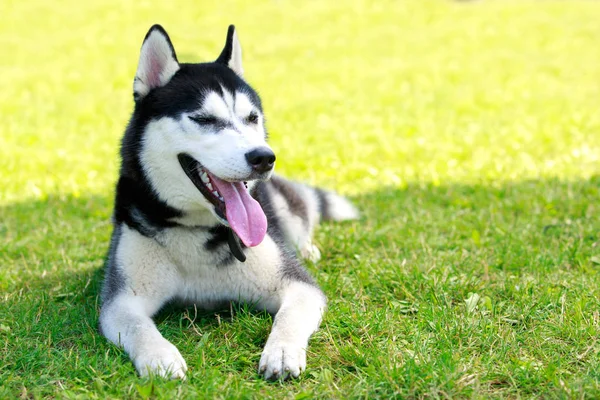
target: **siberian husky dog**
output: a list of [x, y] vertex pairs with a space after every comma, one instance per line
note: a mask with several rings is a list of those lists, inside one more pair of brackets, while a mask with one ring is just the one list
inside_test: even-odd
[[259, 95], [244, 81], [240, 46], [234, 25], [229, 27], [225, 47], [215, 62], [192, 64], [179, 63], [173, 46], [164, 28], [155, 24], [143, 40], [134, 86], [135, 107], [122, 141], [121, 152], [122, 164], [117, 185], [113, 220], [114, 228], [106, 264], [100, 316], [100, 329], [103, 335], [128, 353], [141, 376], [150, 374], [173, 378], [184, 378], [188, 366], [178, 349], [161, 335], [152, 318], [167, 302], [180, 302], [210, 308], [233, 302], [245, 302], [275, 315], [273, 325], [258, 365], [258, 373], [271, 380], [298, 376], [306, 367], [306, 350], [309, 338], [318, 328], [326, 305], [326, 298], [299, 260], [304, 257], [316, 261], [321, 255], [311, 241], [312, 230], [319, 221], [325, 219], [340, 220], [357, 218], [358, 213], [349, 201], [331, 192], [294, 183], [272, 174], [276, 157], [266, 141], [265, 119]]

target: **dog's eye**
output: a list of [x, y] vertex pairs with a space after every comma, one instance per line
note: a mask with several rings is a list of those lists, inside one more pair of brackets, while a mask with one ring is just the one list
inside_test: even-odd
[[246, 121], [247, 123], [256, 124], [258, 121], [258, 114], [257, 114], [253, 112], [246, 117]]
[[189, 116], [189, 119], [200, 125], [208, 125], [215, 124], [219, 121], [216, 117], [212, 116], [200, 115], [202, 116]]

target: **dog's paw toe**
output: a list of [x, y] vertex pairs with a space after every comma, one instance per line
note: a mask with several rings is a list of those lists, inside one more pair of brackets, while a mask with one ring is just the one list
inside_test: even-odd
[[300, 253], [301, 257], [305, 260], [307, 260], [313, 263], [317, 263], [320, 260], [321, 256], [320, 250], [315, 245], [311, 243], [307, 243], [301, 250]]
[[270, 380], [286, 379], [291, 377], [297, 378], [306, 367], [306, 353], [304, 347], [281, 343], [275, 343], [273, 344], [267, 344], [262, 354], [259, 364], [259, 374], [263, 375], [265, 379]]
[[134, 363], [139, 374], [143, 377], [154, 375], [170, 379], [185, 379], [185, 374], [187, 370], [187, 366], [185, 361], [175, 346], [165, 340], [164, 342], [155, 345], [142, 352], [135, 358]]

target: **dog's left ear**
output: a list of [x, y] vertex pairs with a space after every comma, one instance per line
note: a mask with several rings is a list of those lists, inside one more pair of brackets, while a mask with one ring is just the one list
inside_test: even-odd
[[175, 52], [174, 48], [166, 31], [159, 25], [154, 25], [149, 30], [143, 42], [140, 55], [139, 62], [134, 82], [134, 98], [136, 101], [144, 97], [153, 89], [166, 85], [180, 68]]
[[226, 65], [235, 72], [238, 76], [243, 77], [242, 56], [242, 52], [240, 43], [234, 25], [230, 25], [228, 29], [227, 37], [225, 46], [221, 53], [216, 62]]

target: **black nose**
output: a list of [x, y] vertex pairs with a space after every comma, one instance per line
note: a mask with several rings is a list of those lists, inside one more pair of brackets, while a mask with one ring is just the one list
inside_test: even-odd
[[260, 173], [264, 173], [269, 171], [273, 169], [274, 164], [276, 157], [272, 150], [268, 148], [264, 147], [260, 147], [249, 152], [245, 154], [247, 160], [254, 170]]

